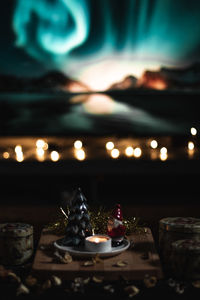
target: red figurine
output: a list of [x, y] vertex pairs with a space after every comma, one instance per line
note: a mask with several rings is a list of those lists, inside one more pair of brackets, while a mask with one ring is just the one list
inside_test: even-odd
[[122, 244], [123, 242], [126, 229], [122, 222], [123, 218], [120, 204], [117, 204], [113, 211], [111, 216], [108, 221], [107, 228], [107, 233], [112, 239], [112, 246], [118, 246]]

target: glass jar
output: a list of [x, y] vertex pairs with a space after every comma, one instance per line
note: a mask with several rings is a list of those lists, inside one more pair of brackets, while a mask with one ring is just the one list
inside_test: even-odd
[[28, 224], [20, 223], [3, 223], [5, 224], [0, 224], [0, 264], [9, 265], [19, 265], [24, 263], [32, 256], [33, 252], [33, 226]]
[[179, 240], [172, 243], [172, 251], [171, 255], [172, 269], [175, 279], [176, 278], [180, 280], [199, 280], [200, 278], [200, 240], [192, 239], [187, 239], [185, 240]]
[[164, 272], [168, 275], [172, 275], [173, 271], [172, 268], [171, 255], [172, 247], [172, 243], [178, 240], [187, 239], [200, 239], [200, 219], [191, 217], [167, 217], [169, 218], [164, 218], [159, 221], [159, 251], [160, 257], [163, 267]]

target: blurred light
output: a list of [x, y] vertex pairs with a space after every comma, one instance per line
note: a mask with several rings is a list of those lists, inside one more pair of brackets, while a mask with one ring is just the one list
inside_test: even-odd
[[46, 141], [43, 147], [43, 150], [47, 150], [48, 148], [48, 143]]
[[142, 151], [141, 148], [138, 147], [134, 149], [134, 156], [138, 158], [142, 155]]
[[108, 115], [112, 114], [115, 108], [116, 104], [112, 97], [108, 96], [109, 95], [97, 94], [92, 94], [87, 96], [87, 101], [83, 101], [83, 107], [86, 112], [91, 114], [100, 115]]
[[36, 152], [38, 156], [44, 156], [44, 150], [42, 148], [38, 148], [37, 150], [36, 148]]
[[47, 143], [43, 140], [42, 139], [38, 139], [36, 142], [36, 147], [39, 149], [47, 150], [48, 148], [48, 143]]
[[18, 153], [22, 152], [22, 146], [21, 145], [17, 145], [15, 148], [15, 152]]
[[36, 142], [36, 147], [39, 148], [43, 148], [45, 144], [45, 141], [41, 139], [38, 139]]
[[190, 141], [189, 143], [188, 141], [188, 148], [189, 150], [193, 150], [194, 148], [194, 143]]
[[24, 158], [22, 150], [22, 146], [21, 145], [17, 145], [15, 148], [16, 155], [16, 159], [18, 162], [22, 162], [24, 159]]
[[151, 148], [156, 149], [158, 146], [158, 142], [156, 140], [152, 140], [150, 144], [151, 146]]
[[37, 158], [39, 161], [43, 161], [44, 159], [44, 153], [45, 153], [43, 149], [41, 148], [37, 148], [36, 151]]
[[191, 130], [190, 130], [192, 135], [196, 135], [197, 133], [197, 129], [193, 127], [192, 126]]
[[4, 159], [8, 159], [10, 156], [11, 155], [7, 152], [5, 152], [4, 151], [3, 156]]
[[81, 149], [82, 147], [82, 141], [78, 140], [74, 142], [74, 148], [77, 149]]
[[120, 154], [119, 150], [115, 148], [113, 150], [112, 148], [111, 154], [112, 158], [118, 158]]
[[78, 149], [75, 153], [76, 158], [79, 160], [81, 160], [81, 161], [85, 159], [86, 155], [85, 156], [85, 151], [82, 149]]
[[160, 150], [160, 153], [163, 154], [167, 154], [167, 148], [166, 147], [162, 147]]
[[16, 160], [19, 162], [22, 162], [24, 159], [23, 152], [17, 152], [16, 156]]
[[51, 160], [55, 162], [58, 161], [60, 156], [58, 152], [56, 151], [52, 151], [50, 155], [51, 156]]
[[156, 160], [158, 157], [158, 152], [156, 151], [150, 151], [150, 154], [151, 160]]
[[163, 161], [167, 160], [168, 156], [166, 151], [166, 154], [165, 152], [161, 152], [160, 155], [160, 159]]
[[112, 150], [114, 147], [114, 143], [110, 141], [106, 143], [106, 149], [108, 150]]
[[134, 151], [133, 147], [130, 146], [125, 149], [125, 154], [129, 157], [133, 156], [134, 152]]

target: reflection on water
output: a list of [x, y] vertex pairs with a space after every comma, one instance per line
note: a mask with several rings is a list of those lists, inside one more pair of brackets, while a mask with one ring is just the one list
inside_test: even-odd
[[70, 135], [77, 134], [96, 134], [100, 135], [113, 134], [129, 134], [152, 135], [160, 134], [167, 135], [179, 133], [185, 133], [186, 129], [191, 127], [191, 122], [197, 115], [195, 110], [189, 112], [187, 108], [188, 103], [181, 102], [181, 107], [179, 99], [164, 99], [160, 98], [156, 100], [148, 95], [115, 95], [111, 97], [110, 95], [98, 93], [94, 94], [80, 94], [76, 95], [58, 94], [50, 94], [24, 94], [0, 95], [0, 135], [24, 134], [43, 135], [64, 134]]
[[107, 95], [97, 93], [97, 94], [84, 95], [72, 97], [70, 100], [71, 103], [82, 103], [84, 109], [86, 113], [102, 115], [106, 114], [105, 115], [114, 113], [115, 107], [116, 107], [116, 103], [114, 100], [114, 99]]
[[93, 119], [94, 123], [98, 118], [99, 126], [101, 123], [102, 129], [104, 129], [104, 125], [113, 127], [114, 126], [117, 128], [116, 133], [126, 130], [130, 131], [133, 133], [138, 131], [143, 133], [158, 132], [158, 133], [166, 131], [176, 132], [177, 126], [173, 126], [172, 122], [168, 122], [147, 112], [143, 109], [137, 108], [126, 103], [122, 103], [116, 100], [112, 97], [105, 94], [93, 94], [89, 95], [79, 95], [71, 98], [69, 103], [75, 104], [79, 104], [74, 107], [74, 111], [78, 114], [83, 116], [82, 117], [87, 115], [88, 119]]

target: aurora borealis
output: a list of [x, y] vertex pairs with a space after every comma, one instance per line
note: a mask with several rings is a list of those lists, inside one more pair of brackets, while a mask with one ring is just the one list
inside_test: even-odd
[[183, 66], [200, 59], [200, 2], [195, 0], [84, 0], [15, 0], [9, 8], [1, 11], [2, 21], [8, 17], [9, 23], [1, 24], [9, 36], [5, 39], [1, 34], [1, 68], [6, 72], [16, 73], [19, 68], [23, 74], [35, 73], [51, 69], [61, 70], [68, 75], [98, 89], [102, 89], [113, 82], [121, 79], [125, 76], [131, 74], [139, 77], [145, 69], [156, 69], [162, 66]]
[[[80, 81], [87, 85], [95, 92], [99, 90], [105, 91], [110, 85], [122, 80], [128, 75], [133, 75], [139, 78], [145, 70], [156, 70], [163, 66], [170, 67], [184, 67], [200, 61], [200, 2], [195, 0], [44, 0], [13, 0], [1, 2], [0, 19], [0, 74], [7, 75], [13, 75], [21, 77], [25, 87], [22, 92], [1, 94], [1, 119], [5, 121], [5, 126], [2, 126], [3, 134], [40, 133], [45, 134], [73, 132], [110, 134], [114, 133], [163, 134], [185, 134], [191, 126], [195, 126], [198, 130], [199, 118], [198, 111], [195, 106], [196, 100], [199, 96], [188, 97], [187, 93], [172, 97], [164, 90], [162, 94], [153, 95], [147, 91], [144, 97], [136, 94], [108, 97], [90, 97], [79, 102], [71, 100], [66, 94], [60, 98], [56, 93], [52, 96], [49, 90], [44, 91], [36, 88], [33, 94], [27, 85], [28, 78], [37, 80], [50, 71], [60, 71], [72, 79]], [[200, 65], [195, 63], [192, 72], [184, 73], [184, 80], [195, 82]], [[8, 114], [4, 113], [5, 105], [8, 112], [13, 112]]]

